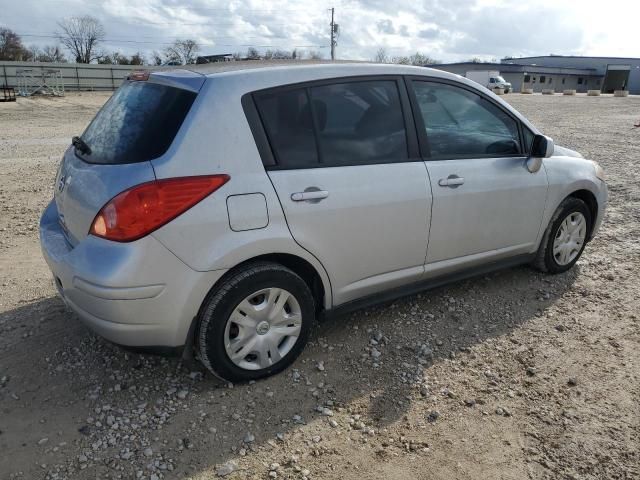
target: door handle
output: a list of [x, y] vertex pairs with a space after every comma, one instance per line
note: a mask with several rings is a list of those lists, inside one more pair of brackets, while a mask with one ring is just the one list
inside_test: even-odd
[[319, 201], [328, 197], [330, 192], [322, 190], [309, 190], [311, 191], [298, 192], [291, 194], [291, 200], [296, 202], [305, 201]]
[[443, 178], [438, 181], [439, 186], [446, 187], [456, 188], [457, 187], [464, 184], [465, 179], [454, 174], [453, 174], [446, 177], [448, 178]]

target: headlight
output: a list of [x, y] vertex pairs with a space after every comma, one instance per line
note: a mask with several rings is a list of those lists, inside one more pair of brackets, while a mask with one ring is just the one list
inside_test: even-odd
[[604, 169], [597, 162], [593, 161], [592, 161], [595, 170], [595, 174], [597, 178], [604, 182], [606, 181], [606, 177]]

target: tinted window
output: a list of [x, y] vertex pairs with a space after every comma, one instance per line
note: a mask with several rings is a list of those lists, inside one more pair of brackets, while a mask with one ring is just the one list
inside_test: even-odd
[[371, 81], [340, 83], [310, 88], [320, 149], [321, 163], [328, 165], [352, 165], [401, 161], [407, 161], [408, 153], [405, 126], [396, 81]]
[[306, 168], [318, 166], [318, 158], [310, 106], [306, 90], [302, 89], [283, 91], [256, 95], [256, 103], [277, 162], [278, 166], [293, 168]]
[[523, 133], [524, 149], [523, 149], [527, 154], [531, 152], [532, 143], [535, 136], [528, 128], [523, 125]]
[[87, 162], [103, 164], [115, 164], [141, 162], [156, 158], [164, 154], [171, 144], [186, 116], [196, 96], [193, 92], [144, 81], [124, 82], [99, 112], [81, 137], [91, 150], [90, 154], [82, 153], [76, 149], [77, 155]]
[[418, 106], [421, 112], [425, 127], [431, 156], [437, 158], [447, 157], [474, 156], [480, 157], [519, 154], [519, 136], [517, 122], [492, 103], [479, 95], [461, 88], [445, 84], [417, 81], [413, 83]]

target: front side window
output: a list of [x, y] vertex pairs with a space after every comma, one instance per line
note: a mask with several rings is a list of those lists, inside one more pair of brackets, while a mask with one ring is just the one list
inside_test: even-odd
[[412, 82], [417, 102], [424, 123], [431, 158], [488, 157], [520, 154], [518, 123], [505, 112], [483, 97], [465, 89], [446, 84], [422, 81]]

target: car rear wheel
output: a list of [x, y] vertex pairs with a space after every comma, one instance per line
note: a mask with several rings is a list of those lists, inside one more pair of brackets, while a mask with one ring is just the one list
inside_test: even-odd
[[569, 197], [562, 202], [554, 214], [546, 230], [533, 265], [542, 272], [557, 273], [565, 272], [574, 266], [580, 257], [586, 245], [591, 226], [591, 214], [586, 204], [580, 199]]
[[215, 375], [229, 381], [238, 382], [258, 379], [280, 372], [292, 363], [304, 348], [315, 316], [315, 302], [309, 287], [296, 273], [281, 265], [269, 262], [261, 262], [248, 265], [235, 272], [210, 294], [200, 311], [197, 345], [202, 363]]

